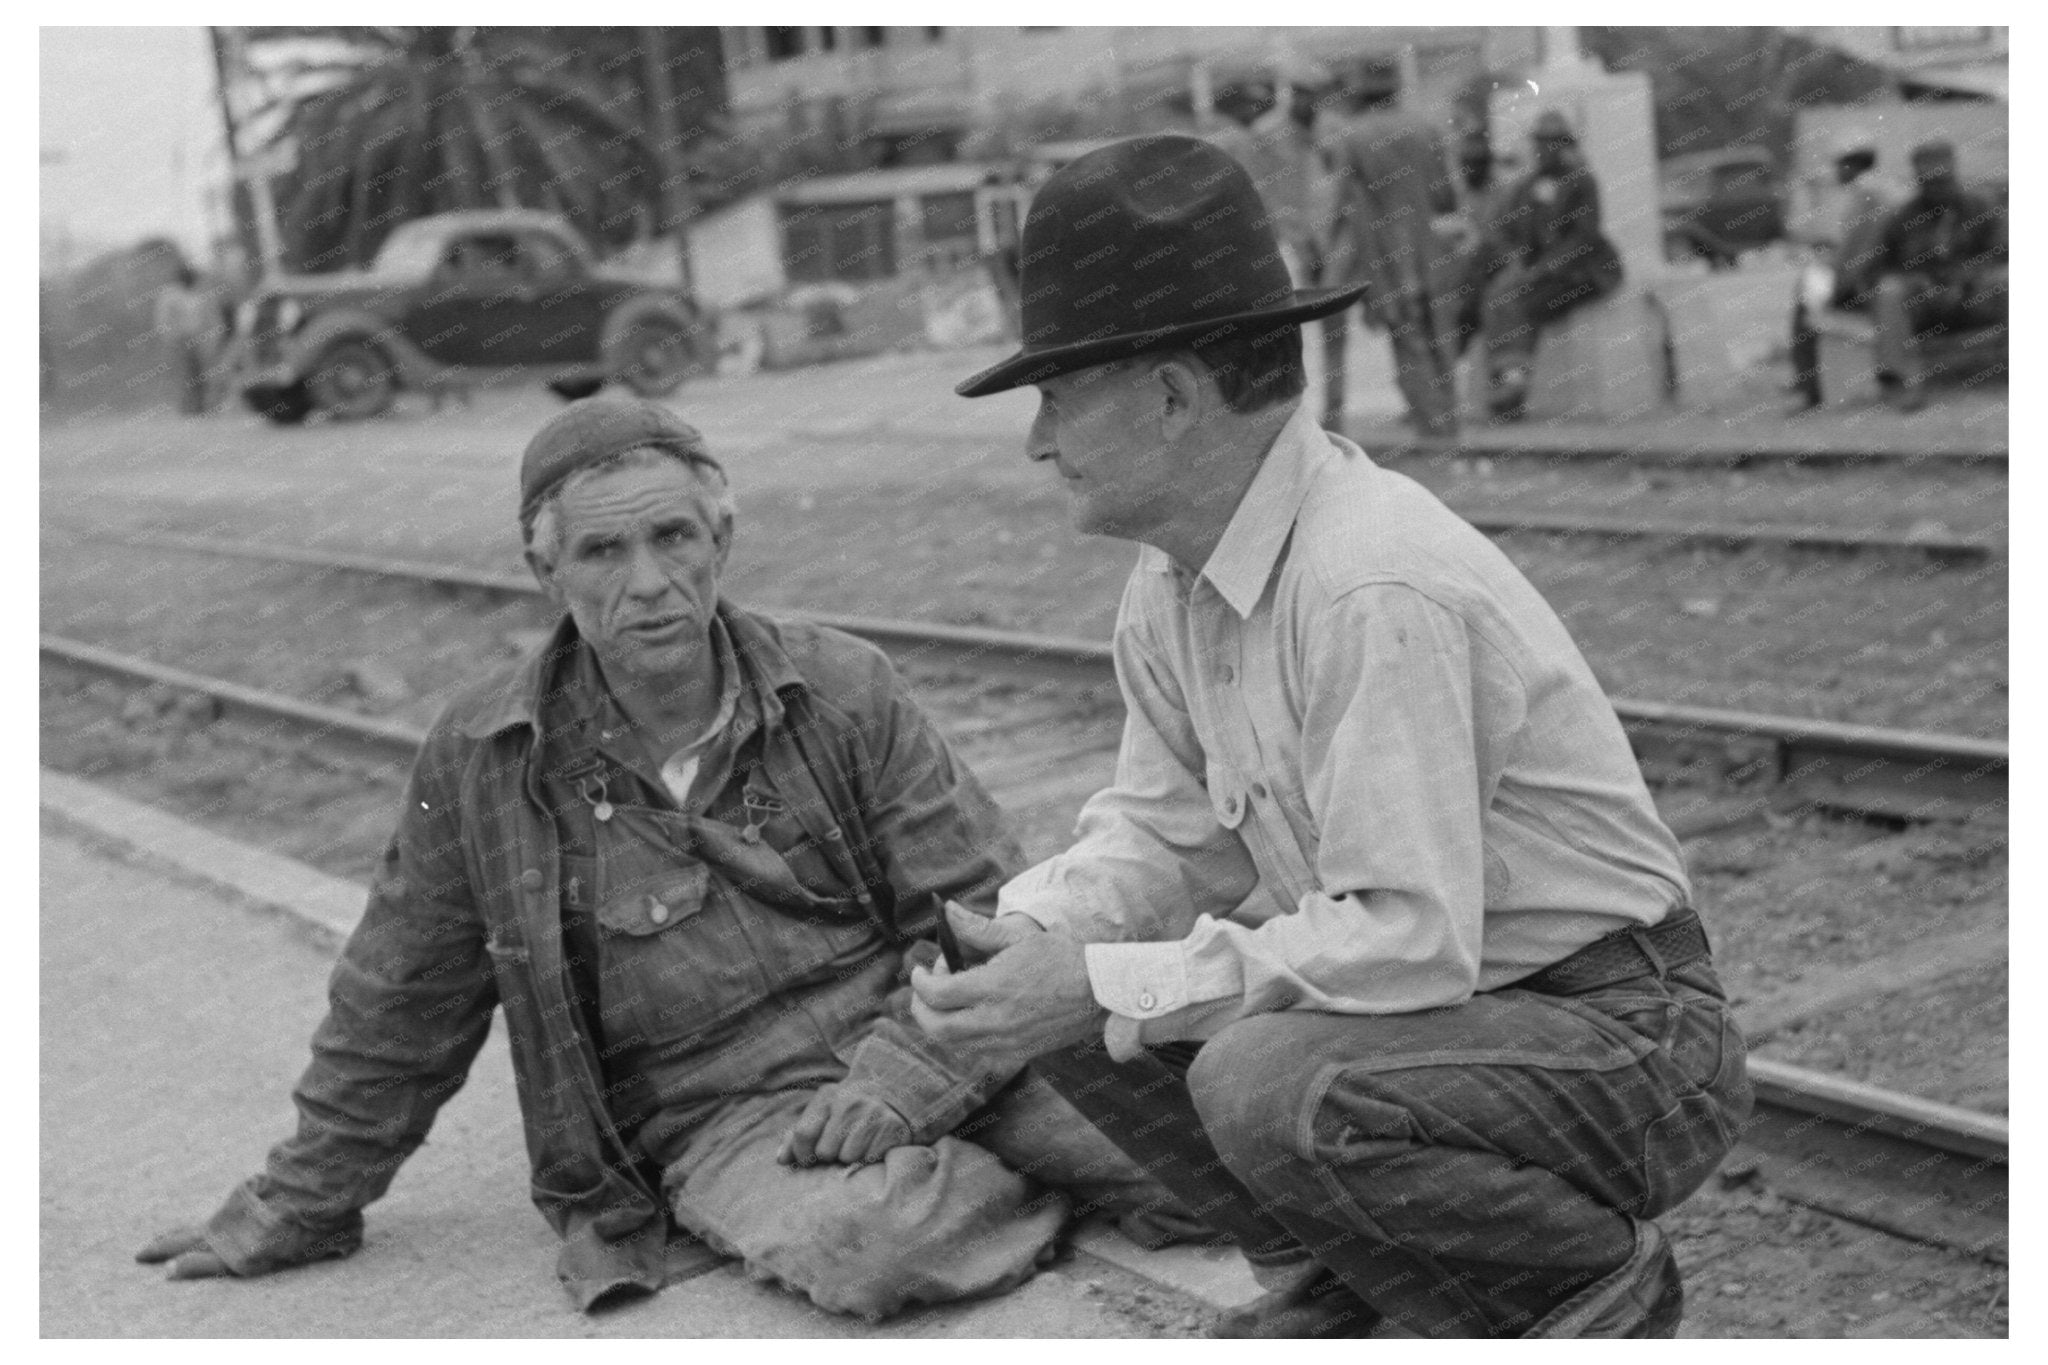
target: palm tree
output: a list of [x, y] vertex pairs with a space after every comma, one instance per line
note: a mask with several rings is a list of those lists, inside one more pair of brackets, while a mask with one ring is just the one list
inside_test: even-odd
[[417, 216], [451, 209], [497, 205], [547, 208], [565, 214], [588, 238], [614, 246], [646, 234], [663, 205], [663, 154], [643, 130], [644, 104], [635, 78], [605, 83], [547, 30], [469, 27], [332, 27], [241, 29], [245, 68], [263, 84], [263, 95], [243, 120], [255, 135], [254, 157], [282, 152], [290, 163], [279, 198], [286, 255], [297, 268], [315, 270], [367, 263], [392, 227]]

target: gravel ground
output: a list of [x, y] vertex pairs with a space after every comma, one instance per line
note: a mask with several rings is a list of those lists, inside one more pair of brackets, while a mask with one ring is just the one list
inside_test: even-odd
[[1970, 535], [1998, 541], [2007, 534], [2009, 509], [2005, 477], [1984, 470], [1966, 471], [1892, 462], [1844, 468], [1779, 464], [1736, 470], [1654, 468], [1622, 463], [1434, 455], [1401, 457], [1390, 463], [1457, 507], [1705, 522], [1801, 523], [1875, 531]]
[[[1885, 833], [1867, 825], [1817, 816], [1771, 820], [1763, 827], [1696, 839], [1686, 849], [1696, 894], [1710, 925], [1726, 985], [1736, 1003], [1794, 992], [1808, 977], [1908, 950], [1918, 941], [1981, 931], [2003, 935], [2008, 892], [2006, 828], [1992, 815], [1958, 824], [1931, 824], [1901, 833]], [[1951, 1039], [1976, 1038], [1980, 1018], [1965, 1015], [1948, 1035]]]
[[1969, 970], [1921, 989], [1894, 993], [1873, 1002], [1793, 1026], [1758, 1050], [1762, 1055], [1975, 1110], [2003, 1115], [2009, 1111], [2009, 995], [2006, 965]]

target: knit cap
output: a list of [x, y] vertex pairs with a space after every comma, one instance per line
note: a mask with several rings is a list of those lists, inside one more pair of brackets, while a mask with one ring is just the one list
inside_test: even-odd
[[548, 493], [572, 473], [638, 447], [655, 447], [723, 469], [710, 455], [701, 433], [662, 405], [635, 397], [600, 395], [571, 403], [539, 430], [525, 448], [520, 471], [520, 520], [525, 523]]

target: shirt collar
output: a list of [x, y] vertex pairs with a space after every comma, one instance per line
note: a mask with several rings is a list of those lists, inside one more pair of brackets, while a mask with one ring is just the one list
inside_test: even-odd
[[[569, 616], [563, 615], [546, 641], [526, 656], [501, 688], [487, 696], [458, 727], [466, 737], [480, 740], [521, 724], [537, 731], [543, 715], [588, 719], [598, 716], [601, 708], [614, 705], [602, 687], [593, 656]], [[721, 601], [714, 621], [713, 642], [724, 670], [724, 690], [742, 689], [741, 702], [751, 701], [763, 725], [780, 723], [784, 709], [781, 697], [786, 688], [807, 686], [790, 657], [770, 633], [745, 610]]]
[[[1300, 404], [1276, 437], [1201, 573], [1240, 618], [1249, 617], [1261, 598], [1284, 549], [1305, 496], [1314, 468], [1331, 444], [1305, 401]], [[1141, 553], [1141, 563], [1156, 572], [1174, 572], [1174, 561], [1163, 551], [1149, 546]]]

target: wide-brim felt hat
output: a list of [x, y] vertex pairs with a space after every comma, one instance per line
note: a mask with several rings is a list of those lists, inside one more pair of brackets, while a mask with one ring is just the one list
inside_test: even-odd
[[1263, 335], [1335, 313], [1355, 303], [1368, 286], [1295, 290], [1267, 207], [1245, 169], [1222, 149], [1197, 137], [1160, 135], [1123, 140], [1078, 159], [1049, 178], [1034, 198], [1022, 232], [1019, 272], [1021, 350], [955, 387], [962, 397], [983, 396], [1150, 351]]

